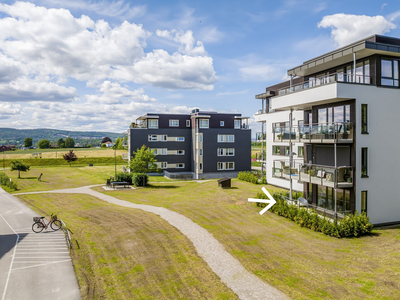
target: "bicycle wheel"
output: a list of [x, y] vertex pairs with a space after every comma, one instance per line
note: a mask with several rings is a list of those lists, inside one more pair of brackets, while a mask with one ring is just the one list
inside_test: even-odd
[[36, 233], [40, 233], [45, 227], [41, 222], [35, 222], [32, 226], [32, 230]]
[[50, 227], [55, 231], [59, 230], [61, 228], [62, 224], [60, 220], [55, 220], [51, 222]]

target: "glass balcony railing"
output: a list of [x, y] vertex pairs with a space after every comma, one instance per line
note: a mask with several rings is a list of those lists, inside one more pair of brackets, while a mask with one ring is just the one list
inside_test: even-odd
[[256, 161], [259, 162], [265, 162], [266, 160], [266, 154], [264, 153], [265, 154], [260, 153], [256, 153], [255, 158]]
[[295, 126], [290, 129], [289, 127], [275, 127], [273, 130], [273, 136], [274, 142], [288, 142], [291, 140], [292, 142], [315, 143], [349, 143], [353, 142], [353, 124], [350, 122], [336, 122], [334, 123], [321, 123], [306, 125], [299, 127]]
[[258, 132], [256, 134], [256, 139], [257, 141], [261, 141], [266, 139], [266, 133]]
[[349, 166], [343, 166], [337, 167], [325, 166], [313, 164], [306, 164], [304, 163], [299, 166], [298, 177], [298, 181], [301, 183], [309, 183], [336, 188], [347, 188], [353, 186], [353, 168]]
[[288, 160], [275, 160], [274, 159], [273, 164], [272, 176], [277, 178], [298, 180], [299, 178], [299, 169], [303, 162], [302, 160], [293, 160], [292, 164], [292, 168], [290, 168], [290, 161]]
[[356, 75], [348, 74], [342, 72], [340, 73], [335, 73], [327, 75], [315, 77], [311, 77], [308, 81], [288, 87], [284, 88], [278, 90], [278, 96], [284, 95], [299, 91], [308, 89], [314, 87], [325, 85], [331, 83], [337, 82], [341, 82], [359, 84], [372, 84], [372, 80], [370, 76], [357, 74]]

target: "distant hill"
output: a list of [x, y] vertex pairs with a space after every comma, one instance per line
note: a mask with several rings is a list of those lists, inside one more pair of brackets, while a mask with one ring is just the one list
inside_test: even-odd
[[22, 129], [4, 128], [0, 128], [0, 145], [6, 144], [21, 145], [23, 146], [25, 137], [29, 137], [33, 139], [33, 145], [36, 146], [40, 140], [45, 139], [49, 140], [51, 142], [57, 142], [61, 138], [72, 137], [76, 143], [81, 143], [79, 144], [86, 145], [99, 146], [103, 137], [110, 137], [113, 142], [119, 137], [123, 137], [123, 133], [101, 132], [75, 131], [71, 131], [51, 129]]

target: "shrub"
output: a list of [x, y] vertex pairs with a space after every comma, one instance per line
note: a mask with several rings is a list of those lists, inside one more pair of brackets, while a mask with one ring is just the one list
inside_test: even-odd
[[239, 172], [237, 178], [244, 181], [249, 182], [256, 184], [258, 183], [258, 175], [252, 172]]
[[129, 173], [120, 172], [115, 175], [115, 181], [121, 181], [128, 182], [131, 186], [132, 184], [132, 178], [134, 174], [130, 173]]
[[[327, 235], [339, 238], [344, 237], [355, 237], [368, 234], [371, 232], [373, 225], [369, 222], [369, 218], [364, 214], [359, 215], [357, 211], [352, 215], [347, 216], [340, 221], [327, 218], [320, 215], [313, 209], [299, 208], [297, 206], [290, 204], [279, 194], [274, 194], [274, 197], [277, 202], [271, 207], [270, 211], [280, 216], [290, 219], [300, 226], [311, 229], [317, 232], [321, 232]], [[257, 193], [257, 199], [268, 199], [268, 197], [263, 193]], [[257, 203], [257, 206], [261, 207], [265, 207], [266, 203]]]
[[10, 181], [10, 179], [5, 173], [1, 172], [0, 173], [0, 185], [4, 186], [10, 189], [11, 190], [17, 190], [17, 185], [14, 181]]
[[[132, 177], [132, 182], [134, 186], [146, 186], [148, 183], [148, 175], [146, 175], [142, 173], [134, 173]], [[144, 179], [144, 183], [143, 185], [143, 181]]]

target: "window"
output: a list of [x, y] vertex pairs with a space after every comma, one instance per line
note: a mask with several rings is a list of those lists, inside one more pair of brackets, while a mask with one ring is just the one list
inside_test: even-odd
[[390, 60], [382, 59], [381, 62], [381, 85], [388, 86], [394, 86], [398, 87], [399, 85], [399, 70], [398, 61], [396, 60]]
[[241, 121], [239, 120], [234, 120], [234, 128], [236, 129], [240, 129], [241, 123]]
[[158, 129], [158, 120], [156, 119], [148, 119], [148, 128], [153, 129]]
[[179, 127], [179, 120], [169, 120], [169, 126], [172, 127]]
[[167, 168], [167, 162], [156, 162], [158, 168], [165, 169]]
[[203, 169], [203, 164], [201, 163], [199, 163], [199, 170], [202, 171]]
[[151, 149], [155, 155], [167, 155], [167, 148], [154, 148], [156, 149]]
[[203, 149], [199, 149], [199, 156], [203, 156]]
[[361, 151], [361, 177], [368, 177], [368, 148], [362, 148]]
[[234, 135], [224, 135], [218, 134], [217, 138], [217, 142], [222, 143], [222, 142], [233, 143], [234, 141]]
[[217, 165], [217, 169], [220, 170], [234, 170], [234, 162], [218, 162]]
[[201, 134], [199, 134], [199, 138], [198, 136], [199, 142], [203, 142], [203, 135]]
[[167, 135], [160, 135], [159, 138], [160, 141], [167, 141]]
[[185, 141], [185, 138], [183, 137], [176, 137], [175, 140], [179, 142], [181, 142]]
[[202, 128], [209, 128], [209, 120], [207, 119], [199, 119], [199, 127]]
[[272, 154], [275, 155], [280, 155], [280, 146], [272, 146]]
[[175, 168], [184, 168], [185, 166], [185, 164], [183, 163], [177, 163], [175, 166]]
[[190, 127], [190, 120], [186, 120], [186, 127]]
[[285, 146], [285, 156], [288, 156], [290, 153], [290, 146]]
[[158, 135], [148, 135], [148, 141], [158, 141]]
[[363, 134], [367, 134], [368, 132], [367, 114], [368, 110], [367, 112], [368, 105], [366, 104], [361, 104], [361, 133]]
[[185, 151], [183, 150], [176, 150], [175, 154], [178, 155], [184, 155], [185, 153]]
[[361, 213], [363, 213], [367, 214], [367, 191], [361, 191]]
[[298, 157], [303, 157], [304, 155], [304, 146], [298, 146], [298, 154], [297, 152]]
[[224, 126], [224, 121], [220, 121], [220, 125], [221, 127]]
[[234, 148], [218, 148], [217, 151], [217, 155], [220, 156], [234, 156]]

